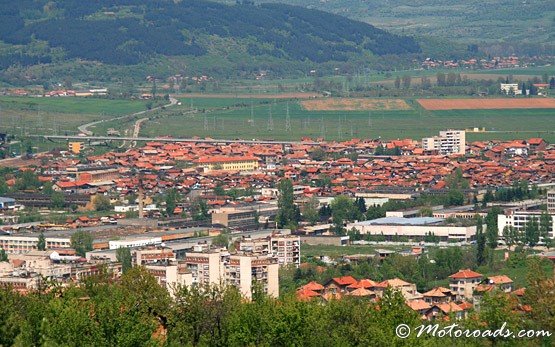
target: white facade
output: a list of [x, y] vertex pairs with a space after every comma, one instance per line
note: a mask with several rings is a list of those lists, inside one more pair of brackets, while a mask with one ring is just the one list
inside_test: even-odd
[[441, 241], [469, 241], [473, 239], [476, 233], [476, 226], [457, 226], [444, 224], [442, 219], [427, 217], [410, 218], [390, 217], [387, 217], [378, 219], [348, 224], [346, 230], [357, 229], [361, 234], [382, 235], [388, 238], [399, 236], [407, 237], [411, 239], [419, 240], [430, 234], [440, 238]]
[[422, 148], [426, 151], [433, 151], [437, 152], [442, 155], [461, 154], [465, 154], [466, 149], [466, 145], [465, 130], [448, 130], [446, 131], [440, 131], [439, 136], [436, 136], [422, 139]]
[[555, 215], [555, 190], [549, 190], [547, 193], [547, 210], [549, 214], [554, 215]]
[[157, 245], [162, 243], [162, 237], [155, 237], [153, 238], [145, 238], [127, 239], [121, 240], [109, 241], [109, 249], [128, 248], [135, 247], [139, 247], [151, 245]]
[[[499, 236], [503, 236], [503, 230], [506, 226], [513, 227], [520, 232], [524, 232], [526, 224], [535, 216], [539, 226], [541, 212], [535, 211], [511, 211], [506, 214], [502, 214], [498, 215], [498, 232]], [[551, 222], [549, 230], [549, 237], [554, 238], [555, 236], [553, 231], [555, 230], [555, 215], [550, 214]]]
[[508, 95], [522, 95], [522, 91], [518, 83], [501, 83], [500, 86], [500, 90], [504, 93]]

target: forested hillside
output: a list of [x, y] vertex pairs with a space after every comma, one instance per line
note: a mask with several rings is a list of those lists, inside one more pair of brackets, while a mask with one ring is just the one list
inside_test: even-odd
[[[395, 1], [383, 0], [338, 0], [332, 1], [310, 0], [262, 0], [258, 2], [271, 3], [276, 2], [322, 10], [370, 23], [380, 28], [393, 32], [431, 37], [467, 43], [481, 43], [485, 46], [504, 44], [515, 49], [520, 48], [524, 53], [528, 50], [546, 50], [553, 53], [555, 37], [555, 2], [539, 0], [470, 0], [461, 2], [457, 0], [399, 0]], [[227, 4], [236, 0], [217, 0]]]
[[378, 56], [416, 53], [420, 51], [418, 43], [410, 37], [391, 34], [370, 25], [325, 12], [281, 4], [239, 4], [230, 6], [207, 1], [131, 0], [106, 0], [90, 1], [72, 0], [58, 1], [36, 0], [21, 0], [0, 3], [0, 40], [5, 44], [0, 44], [0, 68], [6, 69], [11, 66], [25, 66], [43, 63], [59, 63], [73, 58], [116, 65], [135, 65], [160, 56], [173, 57], [225, 57], [225, 61], [235, 64], [259, 64], [270, 61], [305, 62], [317, 63], [359, 61]]

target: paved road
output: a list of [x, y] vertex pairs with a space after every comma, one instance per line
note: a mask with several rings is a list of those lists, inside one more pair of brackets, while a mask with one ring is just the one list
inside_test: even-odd
[[170, 103], [165, 105], [141, 111], [131, 114], [117, 117], [109, 119], [104, 119], [84, 124], [78, 127], [79, 132], [88, 136], [92, 136], [93, 132], [87, 129], [93, 126], [105, 122], [113, 121], [123, 119], [130, 118], [141, 115], [158, 110], [164, 107], [169, 107], [174, 105], [178, 103], [178, 100], [170, 96]]

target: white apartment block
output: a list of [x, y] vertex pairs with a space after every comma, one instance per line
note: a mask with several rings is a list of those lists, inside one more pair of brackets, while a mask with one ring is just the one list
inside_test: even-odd
[[436, 152], [442, 155], [460, 154], [464, 155], [466, 149], [465, 130], [447, 130], [445, 131], [440, 131], [439, 136], [430, 137], [422, 139], [422, 147], [424, 151]]
[[[524, 232], [526, 225], [531, 219], [535, 217], [539, 225], [540, 220], [541, 211], [510, 211], [505, 214], [498, 215], [498, 232], [499, 236], [503, 236], [503, 230], [506, 226], [513, 227], [520, 232]], [[555, 221], [555, 214], [549, 214], [551, 219], [549, 230], [549, 237], [554, 239]]]
[[555, 190], [549, 190], [547, 193], [547, 210], [550, 215], [555, 215]]
[[267, 295], [275, 297], [279, 297], [279, 283], [278, 272], [279, 266], [276, 260], [269, 255], [261, 255], [249, 254], [242, 252], [235, 254], [230, 254], [226, 249], [210, 249], [212, 250], [187, 252], [183, 261], [181, 261], [191, 273], [193, 284], [204, 285], [232, 285], [238, 288], [246, 298], [251, 299], [253, 291], [253, 283], [258, 283]]
[[297, 267], [300, 265], [300, 236], [294, 235], [273, 234], [273, 235], [263, 238], [253, 239], [248, 237], [238, 240], [237, 243], [236, 249], [246, 252], [251, 252], [255, 254], [265, 255], [269, 255], [277, 260], [277, 263], [281, 266], [293, 264]]
[[[29, 236], [7, 235], [2, 235], [0, 238], [0, 248], [5, 250], [9, 254], [19, 254], [26, 253], [30, 251], [37, 250], [37, 246], [39, 237], [37, 236]], [[46, 244], [46, 248], [48, 249], [71, 248], [71, 243], [69, 237], [65, 238], [49, 237], [45, 237]]]

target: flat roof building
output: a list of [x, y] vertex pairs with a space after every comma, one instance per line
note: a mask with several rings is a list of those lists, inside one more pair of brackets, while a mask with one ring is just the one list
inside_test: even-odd
[[445, 220], [441, 218], [425, 217], [410, 218], [394, 217], [385, 217], [371, 220], [353, 223], [347, 225], [347, 230], [356, 229], [362, 234], [379, 235], [383, 235], [386, 239], [390, 239], [400, 236], [407, 237], [414, 241], [418, 241], [422, 240], [428, 235], [433, 235], [439, 238], [440, 241], [461, 241], [468, 242], [474, 238], [476, 231], [476, 226], [461, 226], [446, 224]]

